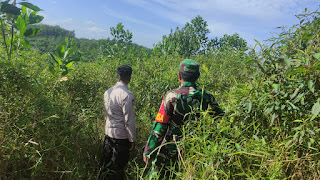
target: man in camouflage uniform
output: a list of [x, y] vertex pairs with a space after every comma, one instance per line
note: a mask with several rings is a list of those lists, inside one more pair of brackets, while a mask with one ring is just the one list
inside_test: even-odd
[[[186, 120], [192, 120], [192, 116], [189, 115], [193, 109], [198, 110], [206, 110], [209, 108], [213, 111], [215, 116], [219, 115], [223, 115], [224, 112], [220, 109], [213, 95], [206, 91], [204, 91], [197, 87], [195, 83], [200, 76], [199, 67], [199, 63], [193, 60], [187, 59], [180, 63], [180, 67], [178, 73], [178, 77], [181, 84], [179, 88], [168, 91], [164, 97], [158, 113], [155, 119], [150, 137], [149, 137], [143, 154], [143, 158], [146, 164], [148, 164], [148, 158], [154, 158], [152, 172], [149, 177], [152, 178], [152, 174], [159, 170], [161, 175], [167, 173], [168, 167], [178, 160], [178, 152], [174, 140], [182, 136], [182, 132], [181, 128]], [[158, 147], [165, 143], [167, 144], [158, 149]]]

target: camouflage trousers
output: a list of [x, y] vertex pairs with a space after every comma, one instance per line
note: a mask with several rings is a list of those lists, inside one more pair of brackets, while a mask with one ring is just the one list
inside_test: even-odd
[[105, 138], [103, 152], [101, 160], [101, 170], [99, 174], [99, 179], [116, 180], [114, 179], [120, 180], [124, 178], [124, 170], [129, 160], [129, 153], [130, 144], [128, 140], [129, 139], [115, 139], [108, 136], [105, 136]]
[[[149, 179], [174, 179], [176, 171], [179, 169], [177, 161], [178, 161], [178, 155], [177, 148], [175, 144], [168, 144], [164, 146], [158, 151], [158, 152], [155, 158], [152, 162], [152, 166], [151, 171], [149, 175]], [[164, 140], [164, 142], [169, 142], [165, 140]]]

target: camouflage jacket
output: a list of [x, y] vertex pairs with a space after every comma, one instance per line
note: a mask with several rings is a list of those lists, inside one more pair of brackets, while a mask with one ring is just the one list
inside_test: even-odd
[[[221, 115], [224, 113], [219, 107], [213, 95], [196, 87], [195, 83], [191, 82], [186, 82], [179, 87], [179, 88], [168, 91], [164, 97], [158, 113], [155, 120], [151, 134], [148, 139], [144, 152], [147, 157], [155, 157], [157, 152], [153, 152], [156, 148], [162, 144], [166, 142], [172, 141], [173, 135], [181, 136], [182, 134], [181, 127], [184, 123], [185, 120], [192, 119], [190, 115], [193, 109], [197, 110], [198, 109], [206, 110], [210, 108], [216, 113], [213, 115]], [[161, 148], [161, 154], [174, 161], [177, 157], [177, 152], [175, 144], [168, 144]], [[152, 152], [154, 153], [150, 154]]]

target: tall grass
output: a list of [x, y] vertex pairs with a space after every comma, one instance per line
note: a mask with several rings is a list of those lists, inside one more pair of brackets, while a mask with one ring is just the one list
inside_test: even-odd
[[[227, 112], [223, 118], [216, 119], [203, 112], [200, 118], [186, 123], [183, 140], [178, 142], [184, 163], [180, 162], [180, 171], [176, 173], [177, 179], [319, 179], [319, 85], [319, 25], [318, 12], [300, 18], [306, 19], [289, 31], [285, 31], [271, 41], [275, 44], [271, 46], [261, 46], [261, 51], [246, 53], [234, 50], [220, 51], [194, 58], [202, 65], [199, 85], [215, 95], [220, 105]], [[145, 169], [142, 160], [142, 149], [149, 135], [152, 124], [163, 96], [167, 90], [178, 87], [177, 72], [178, 66], [183, 57], [175, 57], [144, 54], [111, 59], [107, 57], [99, 56], [96, 62], [80, 62], [75, 65], [75, 70], [66, 78], [57, 78], [48, 71], [48, 55], [41, 55], [34, 51], [26, 51], [20, 55], [13, 56], [10, 62], [0, 57], [0, 139], [0, 179], [95, 179], [99, 170], [99, 162], [104, 134], [103, 99], [103, 92], [116, 83], [115, 70], [120, 64], [127, 64], [133, 67], [132, 81], [129, 86], [135, 96], [135, 106], [137, 130], [137, 149], [132, 153], [126, 174], [129, 179], [139, 179], [141, 175], [145, 178], [149, 168]]]

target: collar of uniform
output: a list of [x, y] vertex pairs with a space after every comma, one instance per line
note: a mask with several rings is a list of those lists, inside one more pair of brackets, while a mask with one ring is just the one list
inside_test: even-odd
[[119, 86], [120, 85], [127, 87], [128, 86], [124, 83], [120, 81], [119, 81], [115, 84]]
[[196, 86], [195, 82], [190, 82], [186, 81], [180, 86], [183, 87], [196, 87]]

